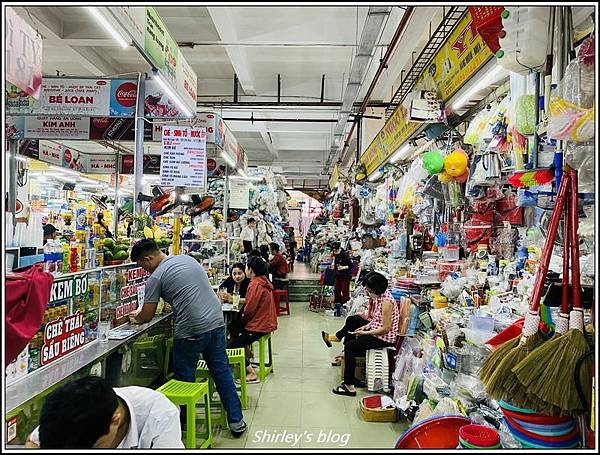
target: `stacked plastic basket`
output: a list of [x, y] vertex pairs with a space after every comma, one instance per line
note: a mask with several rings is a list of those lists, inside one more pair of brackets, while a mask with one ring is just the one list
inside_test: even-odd
[[460, 448], [473, 449], [497, 449], [501, 448], [500, 436], [499, 436], [498, 432], [491, 428], [481, 425], [470, 424], [461, 427], [459, 430], [459, 438]]

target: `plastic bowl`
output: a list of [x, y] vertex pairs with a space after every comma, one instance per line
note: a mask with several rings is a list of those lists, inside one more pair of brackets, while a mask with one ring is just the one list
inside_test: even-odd
[[514, 419], [518, 419], [526, 422], [531, 424], [542, 425], [548, 425], [548, 426], [565, 424], [565, 423], [574, 421], [570, 418], [565, 416], [550, 416], [533, 413], [522, 413], [507, 409], [500, 405], [502, 409], [504, 415]]
[[485, 426], [481, 425], [470, 424], [464, 426], [459, 429], [459, 434], [460, 438], [470, 445], [481, 447], [488, 447], [495, 446], [500, 443], [500, 437], [497, 431]]
[[573, 421], [555, 425], [542, 425], [529, 423], [525, 421], [515, 418], [511, 419], [519, 426], [526, 430], [542, 435], [547, 436], [559, 436], [565, 434], [569, 432], [575, 427], [575, 423]]
[[534, 432], [529, 431], [517, 424], [514, 420], [509, 417], [505, 416], [505, 420], [512, 428], [516, 430], [524, 436], [535, 440], [539, 442], [546, 443], [563, 443], [570, 440], [577, 436], [579, 432], [577, 427], [573, 427], [570, 431], [565, 433], [561, 435], [555, 435], [549, 436]]
[[518, 429], [512, 426], [510, 422], [505, 420], [507, 426], [514, 437], [521, 442], [532, 446], [538, 448], [570, 448], [579, 443], [579, 436], [577, 432], [575, 436], [568, 440], [556, 442], [551, 442], [540, 439], [538, 436], [534, 437], [529, 436]]
[[459, 444], [459, 437], [458, 433], [460, 428], [472, 422], [464, 416], [454, 416], [434, 417], [427, 419], [408, 429], [398, 440], [395, 447], [397, 449], [455, 449]]

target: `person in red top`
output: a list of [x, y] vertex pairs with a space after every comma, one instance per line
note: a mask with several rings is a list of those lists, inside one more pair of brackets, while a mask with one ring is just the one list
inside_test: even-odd
[[290, 271], [288, 263], [286, 259], [280, 251], [279, 245], [275, 243], [270, 243], [270, 249], [272, 256], [270, 263], [270, 272], [273, 276], [273, 280], [275, 283], [277, 289], [281, 288], [281, 286], [277, 286], [277, 284], [282, 284], [275, 281], [287, 278], [287, 275]]
[[[246, 295], [246, 302], [243, 309], [242, 318], [243, 328], [240, 334], [236, 336], [228, 343], [227, 348], [235, 348], [248, 347], [265, 335], [274, 332], [277, 328], [277, 316], [273, 298], [273, 286], [266, 276], [269, 270], [268, 264], [261, 257], [253, 257], [248, 260], [246, 267], [246, 276], [251, 279]], [[257, 382], [258, 378], [250, 363], [249, 352], [246, 348], [246, 360], [247, 382]]]

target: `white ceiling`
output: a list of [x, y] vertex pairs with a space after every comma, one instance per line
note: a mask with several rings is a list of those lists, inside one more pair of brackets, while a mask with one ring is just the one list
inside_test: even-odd
[[[186, 58], [197, 74], [199, 102], [213, 103], [212, 108], [226, 119], [254, 117], [255, 121], [226, 121], [248, 154], [250, 165], [271, 165], [280, 167], [289, 180], [308, 186], [325, 185], [329, 177], [321, 174], [334, 140], [333, 131], [340, 112], [343, 93], [366, 19], [369, 6], [291, 7], [157, 6], [158, 11], [170, 33], [180, 45]], [[122, 50], [81, 6], [29, 6], [15, 8], [19, 15], [40, 31], [44, 39], [43, 73], [50, 76], [61, 74], [76, 76], [105, 76], [151, 70], [135, 48]], [[428, 39], [429, 25], [437, 26], [442, 7], [416, 7], [403, 37], [371, 96], [371, 102], [388, 102], [399, 83], [401, 69], [409, 69], [412, 51], [419, 51]], [[385, 20], [356, 101], [361, 103], [404, 12], [402, 7], [393, 6]], [[239, 100], [243, 105], [232, 106], [234, 73], [239, 78]], [[250, 105], [254, 103], [277, 102], [277, 76], [281, 77], [281, 106]], [[319, 106], [322, 75], [325, 75], [324, 101], [335, 106]], [[305, 122], [273, 122], [260, 119], [299, 119]], [[105, 148], [88, 145], [86, 149], [101, 152]], [[299, 102], [313, 104], [303, 107], [290, 105]], [[314, 119], [329, 120], [333, 122], [307, 122]], [[211, 110], [211, 106], [200, 106], [199, 111]]]

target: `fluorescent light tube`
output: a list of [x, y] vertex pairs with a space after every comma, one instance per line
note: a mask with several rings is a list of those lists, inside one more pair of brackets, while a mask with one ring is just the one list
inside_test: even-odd
[[168, 83], [158, 71], [154, 71], [153, 75], [153, 79], [158, 82], [161, 87], [166, 93], [176, 104], [179, 110], [183, 112], [186, 117], [192, 117], [194, 116], [190, 110], [181, 99], [171, 88]]
[[376, 172], [371, 175], [368, 179], [371, 182], [373, 182], [381, 177], [384, 174], [379, 170], [376, 171]]
[[236, 164], [231, 157], [228, 156], [225, 152], [221, 152], [221, 155], [225, 160], [229, 166], [233, 169], [237, 168], [236, 167]]
[[62, 173], [76, 176], [80, 176], [81, 175], [79, 172], [75, 171], [65, 168], [58, 166], [52, 165], [48, 166], [53, 170], [56, 170], [62, 172]]
[[498, 73], [504, 69], [500, 65], [496, 65], [484, 76], [462, 96], [457, 101], [452, 104], [452, 110], [457, 111], [469, 101], [475, 94], [491, 84], [492, 82], [498, 78]]
[[402, 158], [404, 158], [405, 153], [410, 149], [410, 144], [407, 143], [399, 149], [392, 157], [389, 162], [393, 164], [395, 163]]
[[123, 49], [129, 47], [129, 43], [123, 38], [107, 20], [104, 16], [100, 11], [98, 7], [86, 7], [88, 11], [108, 33]]

